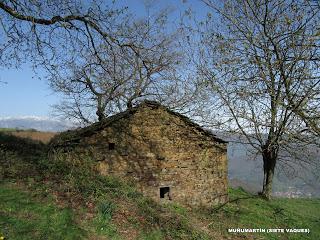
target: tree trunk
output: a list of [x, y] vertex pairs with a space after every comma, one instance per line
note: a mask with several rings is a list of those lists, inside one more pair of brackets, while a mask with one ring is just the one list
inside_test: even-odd
[[105, 115], [104, 110], [105, 112], [105, 106], [102, 101], [102, 95], [99, 95], [97, 98], [97, 109], [96, 114], [98, 117], [98, 121], [100, 122], [104, 120], [106, 118]]
[[104, 114], [100, 111], [98, 110], [97, 109], [96, 113], [98, 117], [98, 121], [100, 122], [104, 120], [105, 118]]
[[263, 156], [263, 162], [264, 178], [262, 194], [262, 196], [269, 200], [271, 199], [272, 190], [272, 186], [274, 173], [277, 157], [277, 151], [276, 149], [269, 146], [264, 149], [262, 154]]

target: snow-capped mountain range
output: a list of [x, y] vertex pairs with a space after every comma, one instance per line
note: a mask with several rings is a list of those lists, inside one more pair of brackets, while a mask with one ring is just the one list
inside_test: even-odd
[[28, 129], [35, 129], [39, 131], [43, 131], [58, 132], [63, 131], [69, 129], [73, 127], [72, 123], [68, 121], [62, 121], [60, 120], [47, 117], [37, 116], [23, 116], [19, 117], [0, 117], [0, 128], [7, 128]]

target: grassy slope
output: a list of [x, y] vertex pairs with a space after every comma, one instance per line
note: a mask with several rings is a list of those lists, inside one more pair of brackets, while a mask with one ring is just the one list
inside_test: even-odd
[[0, 189], [0, 200], [1, 198], [0, 206], [0, 227], [2, 234], [10, 239], [78, 239], [85, 236], [85, 232], [76, 225], [73, 218], [73, 213], [71, 209], [67, 208], [59, 208], [51, 201], [47, 199], [45, 200], [34, 197], [32, 193], [23, 191], [22, 189], [13, 184], [1, 184]]
[[[176, 204], [161, 206], [138, 193], [133, 186], [116, 179], [103, 177], [92, 173], [90, 161], [84, 161], [74, 167], [67, 165], [65, 161], [47, 162], [45, 153], [46, 146], [42, 143], [6, 135], [0, 133], [0, 233], [9, 239], [178, 239], [320, 239], [320, 200], [300, 199], [277, 199], [269, 202], [240, 190], [230, 190], [230, 198], [231, 202], [220, 208], [190, 210]], [[310, 228], [311, 234], [292, 233], [288, 234], [258, 234], [228, 233], [227, 228]]]
[[251, 234], [247, 233], [243, 234], [236, 233], [232, 233], [233, 236], [240, 236], [240, 235], [249, 237], [260, 236], [269, 239], [320, 239], [320, 199], [294, 199], [278, 198], [271, 201], [266, 201], [258, 197], [245, 192], [240, 189], [230, 189], [229, 195], [230, 199], [235, 200], [212, 214], [214, 219], [218, 219], [221, 221], [212, 223], [212, 228], [224, 226], [227, 228], [250, 228], [279, 229], [294, 228], [301, 229], [310, 228], [310, 234], [300, 233], [259, 233]]

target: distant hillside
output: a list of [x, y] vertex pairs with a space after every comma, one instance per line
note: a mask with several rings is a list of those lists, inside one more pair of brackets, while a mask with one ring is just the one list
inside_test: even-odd
[[52, 132], [48, 132], [32, 131], [27, 130], [23, 131], [13, 131], [8, 133], [11, 134], [14, 136], [22, 138], [26, 138], [38, 141], [45, 143], [49, 143], [49, 141], [58, 133]]
[[[262, 161], [261, 156], [256, 156], [256, 160], [250, 152], [250, 146], [237, 143], [229, 143], [228, 150], [228, 158], [229, 172], [228, 174], [230, 185], [236, 187], [241, 186], [246, 190], [255, 193], [261, 190], [263, 179]], [[286, 174], [280, 171], [279, 163], [276, 170], [273, 187], [273, 193], [275, 196], [296, 197], [300, 197], [304, 196], [311, 197], [320, 197], [320, 178], [318, 170], [306, 165], [305, 168], [297, 166], [293, 169], [294, 174]], [[320, 160], [320, 154], [313, 156], [313, 157]]]
[[69, 122], [64, 122], [57, 120], [51, 119], [47, 117], [25, 116], [27, 117], [0, 117], [0, 128], [7, 128], [28, 129], [35, 129], [39, 131], [43, 131], [56, 132], [64, 131], [68, 129], [72, 128], [72, 124]]

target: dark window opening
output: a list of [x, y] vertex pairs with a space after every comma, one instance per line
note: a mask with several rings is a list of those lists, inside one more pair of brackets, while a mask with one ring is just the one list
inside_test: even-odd
[[164, 198], [170, 200], [171, 200], [170, 191], [170, 187], [161, 187], [160, 190], [160, 198]]
[[161, 156], [157, 156], [157, 158], [156, 156], [157, 160], [165, 160], [165, 157]]
[[114, 150], [115, 148], [115, 143], [109, 143], [109, 150]]

